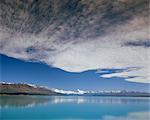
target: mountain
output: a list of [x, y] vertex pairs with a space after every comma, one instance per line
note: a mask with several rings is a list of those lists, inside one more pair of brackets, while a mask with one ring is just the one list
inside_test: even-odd
[[29, 84], [25, 84], [19, 83], [20, 84], [6, 83], [0, 83], [0, 94], [6, 94], [17, 95], [21, 94], [28, 95], [59, 95], [59, 93], [56, 93], [56, 92], [45, 87], [41, 87], [34, 85]]
[[55, 92], [67, 95], [82, 95], [88, 93], [88, 91], [79, 90], [79, 88], [77, 91], [65, 90], [53, 89], [54, 92], [55, 90]]
[[55, 92], [60, 93], [64, 95], [76, 95], [80, 96], [78, 95], [85, 96], [122, 96], [126, 97], [124, 96], [129, 97], [150, 97], [150, 93], [146, 92], [132, 91], [120, 90], [122, 91], [87, 91], [79, 90], [79, 89], [75, 91], [69, 91], [54, 89]]
[[6, 83], [2, 82], [1, 84], [0, 82], [0, 94], [18, 95], [22, 94], [25, 95], [65, 95], [65, 96], [67, 95], [71, 95], [75, 96], [73, 95], [84, 96], [119, 96], [136, 97], [150, 97], [150, 93], [146, 92], [132, 91], [128, 91], [124, 90], [120, 91], [87, 91], [79, 90], [79, 89], [75, 91], [76, 90], [65, 90], [53, 89], [55, 88], [51, 89], [47, 87], [39, 86], [38, 86], [30, 84], [24, 84], [20, 83], [16, 84], [12, 83]]
[[94, 96], [113, 96], [128, 97], [150, 97], [150, 93], [146, 92], [133, 91], [129, 91], [123, 90], [121, 91], [103, 91], [97, 92], [93, 93], [95, 92], [91, 93], [87, 93], [83, 94], [86, 95], [91, 96], [89, 95]]

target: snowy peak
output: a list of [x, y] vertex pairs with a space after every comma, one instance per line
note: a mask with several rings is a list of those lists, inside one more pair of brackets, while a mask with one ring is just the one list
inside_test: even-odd
[[78, 89], [77, 91], [73, 91], [67, 90], [69, 91], [65, 90], [53, 89], [55, 92], [63, 94], [68, 94], [66, 95], [71, 94], [75, 94], [79, 95], [87, 93], [88, 92], [80, 90]]

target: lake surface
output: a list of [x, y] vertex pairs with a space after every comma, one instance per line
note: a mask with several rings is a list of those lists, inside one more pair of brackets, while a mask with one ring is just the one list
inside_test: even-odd
[[143, 98], [137, 97], [107, 97], [75, 96], [1, 96], [0, 103], [0, 119], [3, 120], [149, 120], [150, 118], [150, 98], [142, 97]]

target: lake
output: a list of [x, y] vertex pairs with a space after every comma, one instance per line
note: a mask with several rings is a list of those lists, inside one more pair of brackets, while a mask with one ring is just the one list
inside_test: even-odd
[[1, 96], [0, 103], [0, 116], [1, 120], [54, 120], [146, 120], [150, 119], [150, 98], [142, 97], [103, 97], [97, 96], [99, 97], [85, 96]]

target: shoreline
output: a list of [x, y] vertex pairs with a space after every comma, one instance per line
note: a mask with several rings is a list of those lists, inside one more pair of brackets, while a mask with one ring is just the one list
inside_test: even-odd
[[55, 95], [41, 94], [27, 93], [0, 93], [0, 96], [75, 96], [90, 97], [150, 97], [150, 95], [67, 95], [63, 94], [65, 95], [61, 94]]

